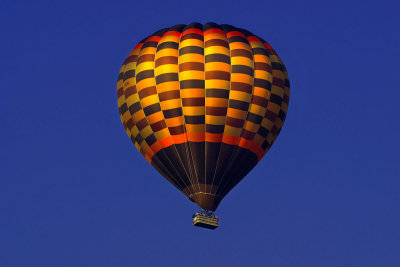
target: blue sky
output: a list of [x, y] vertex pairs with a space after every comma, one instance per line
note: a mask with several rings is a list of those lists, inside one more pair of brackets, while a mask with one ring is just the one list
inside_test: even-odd
[[[0, 267], [53, 266], [61, 267], [80, 266], [272, 266], [393, 267], [400, 266], [400, 142], [398, 65], [400, 61], [399, 4], [394, 1], [203, 1], [20, 1], [1, 1], [0, 6], [0, 82]], [[247, 29], [267, 40], [279, 53], [289, 72], [291, 84], [291, 97], [287, 119], [279, 138], [267, 155], [245, 179], [224, 199], [217, 211], [221, 219], [221, 226], [214, 232], [191, 226], [191, 216], [198, 208], [160, 176], [135, 149], [123, 130], [117, 110], [116, 81], [120, 65], [137, 42], [160, 28], [193, 21], [224, 23]]]

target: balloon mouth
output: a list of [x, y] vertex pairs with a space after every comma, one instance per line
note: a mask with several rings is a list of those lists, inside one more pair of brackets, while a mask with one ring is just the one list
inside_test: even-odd
[[199, 208], [205, 209], [203, 210], [215, 211], [217, 208], [219, 204], [222, 199], [220, 197], [207, 193], [200, 192], [190, 195], [189, 199], [193, 201], [201, 207]]

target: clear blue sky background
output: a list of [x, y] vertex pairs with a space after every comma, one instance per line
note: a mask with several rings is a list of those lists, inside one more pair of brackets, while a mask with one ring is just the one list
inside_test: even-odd
[[[214, 1], [24, 1], [0, 1], [0, 267], [196, 266], [361, 267], [400, 267], [400, 158], [399, 89], [400, 35], [399, 4], [393, 1], [244, 1]], [[137, 41], [163, 27], [195, 21], [232, 24], [249, 30], [269, 41], [285, 62], [291, 79], [291, 98], [286, 123], [277, 141], [268, 154], [246, 178], [224, 199], [217, 212], [221, 218], [221, 226], [214, 232], [191, 226], [191, 216], [198, 208], [163, 179], [138, 153], [123, 130], [117, 110], [116, 79], [121, 64]]]

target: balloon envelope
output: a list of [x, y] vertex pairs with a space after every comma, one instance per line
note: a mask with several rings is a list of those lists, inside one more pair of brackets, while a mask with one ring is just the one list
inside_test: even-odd
[[123, 63], [118, 79], [118, 104], [122, 123], [128, 135], [141, 154], [172, 184], [191, 200], [197, 203], [201, 208], [214, 211], [222, 199], [261, 159], [269, 149], [279, 134], [287, 113], [289, 98], [289, 81], [285, 66], [270, 45], [264, 40], [245, 30], [226, 25], [193, 23], [188, 25], [178, 25], [158, 31], [137, 44]]

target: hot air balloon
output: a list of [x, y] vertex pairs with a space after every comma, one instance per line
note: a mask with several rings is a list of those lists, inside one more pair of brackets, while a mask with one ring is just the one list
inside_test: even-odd
[[160, 30], [139, 42], [133, 49], [122, 65], [117, 81], [118, 105], [122, 124], [134, 145], [152, 166], [165, 178], [188, 198], [199, 205], [204, 211], [194, 216], [194, 225], [213, 229], [218, 226], [218, 220], [213, 214], [220, 202], [254, 167], [262, 158], [273, 144], [281, 129], [287, 113], [289, 98], [289, 80], [285, 66], [274, 50], [267, 42], [246, 30], [227, 25], [192, 23], [188, 25], [178, 25]]

